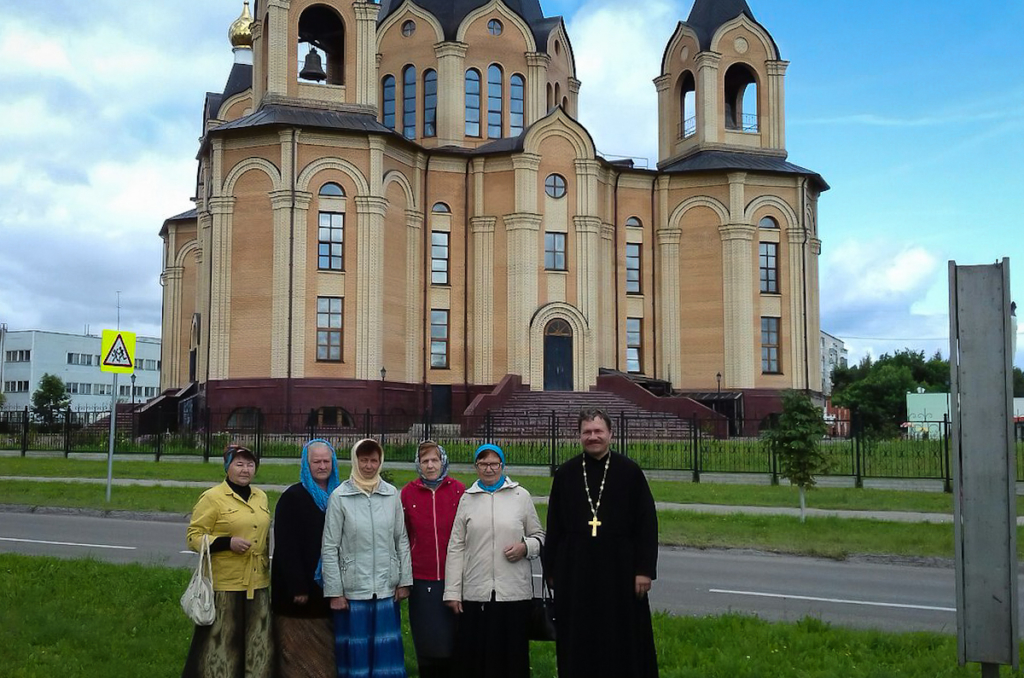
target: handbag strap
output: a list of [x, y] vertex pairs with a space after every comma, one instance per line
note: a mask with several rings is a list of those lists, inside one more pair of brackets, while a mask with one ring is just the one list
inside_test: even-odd
[[212, 585], [213, 578], [212, 571], [212, 557], [210, 551], [209, 536], [204, 533], [199, 553], [199, 562], [196, 570], [202, 573], [204, 569], [204, 563], [206, 573]]

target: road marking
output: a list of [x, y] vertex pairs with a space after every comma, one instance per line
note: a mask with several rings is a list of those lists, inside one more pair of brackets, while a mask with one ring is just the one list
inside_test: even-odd
[[49, 545], [110, 549], [115, 550], [136, 550], [137, 547], [112, 545], [79, 543], [52, 541], [14, 538], [0, 537], [0, 541]]
[[714, 593], [797, 600], [843, 604], [862, 605], [866, 606], [911, 609], [933, 611], [956, 612], [956, 608], [936, 606], [890, 603], [806, 596], [748, 591], [709, 589], [709, 592]]

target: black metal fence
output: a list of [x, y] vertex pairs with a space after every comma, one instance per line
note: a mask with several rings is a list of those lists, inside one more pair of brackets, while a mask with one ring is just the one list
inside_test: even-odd
[[[193, 418], [191, 430], [172, 432], [156, 424], [154, 432], [142, 433], [136, 412], [118, 412], [115, 447], [117, 454], [161, 456], [170, 455], [218, 458], [228, 442], [247, 444], [266, 458], [298, 458], [303, 444], [311, 438], [324, 438], [333, 444], [342, 458], [356, 441], [369, 436], [382, 440], [389, 460], [412, 462], [417, 444], [426, 437], [442, 443], [453, 463], [469, 463], [476, 448], [486, 442], [501, 445], [510, 465], [555, 467], [580, 451], [576, 413], [553, 411], [521, 411], [464, 418], [460, 424], [439, 424], [428, 416], [363, 414], [324, 418], [321, 413], [258, 412], [246, 417], [237, 413], [202, 410]], [[685, 472], [697, 483], [703, 474], [768, 474], [775, 483], [779, 478], [779, 464], [759, 437], [725, 437], [719, 421], [695, 419], [683, 420], [668, 414], [650, 413], [641, 415], [621, 413], [613, 416], [614, 448], [625, 452], [645, 469]], [[830, 464], [826, 475], [852, 477], [859, 487], [865, 479], [935, 479], [951, 487], [949, 425], [947, 421], [916, 422], [899, 438], [879, 439], [861, 434], [858, 421], [833, 423], [829, 430], [846, 434], [824, 437], [821, 442]], [[109, 442], [109, 411], [66, 411], [49, 425], [35, 421], [26, 410], [0, 410], [0, 449], [49, 451], [106, 453]], [[1017, 452], [1018, 480], [1024, 480], [1024, 431], [1018, 429]], [[737, 430], [750, 430], [743, 421]]]

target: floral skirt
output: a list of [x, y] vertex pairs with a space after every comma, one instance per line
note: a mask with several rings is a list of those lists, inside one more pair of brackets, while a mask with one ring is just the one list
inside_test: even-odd
[[255, 590], [253, 600], [247, 599], [245, 591], [231, 592], [215, 591], [214, 596], [216, 618], [212, 626], [196, 626], [190, 648], [182, 674], [182, 678], [271, 678], [273, 664], [272, 659], [270, 599], [268, 588]]

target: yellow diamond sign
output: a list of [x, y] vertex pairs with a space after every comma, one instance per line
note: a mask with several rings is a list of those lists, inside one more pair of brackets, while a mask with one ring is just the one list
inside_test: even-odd
[[101, 371], [106, 372], [130, 374], [134, 372], [136, 341], [136, 334], [117, 330], [104, 330], [102, 335], [101, 350]]

